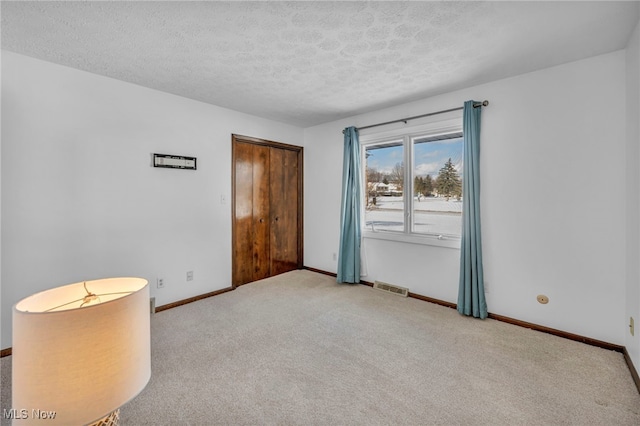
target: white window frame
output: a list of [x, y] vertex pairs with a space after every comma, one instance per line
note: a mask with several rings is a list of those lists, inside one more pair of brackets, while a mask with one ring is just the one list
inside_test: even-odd
[[[360, 134], [361, 158], [365, 158], [367, 146], [379, 144], [394, 139], [402, 139], [404, 147], [403, 158], [405, 166], [405, 182], [404, 194], [410, 194], [404, 197], [404, 231], [375, 231], [367, 228], [364, 220], [365, 208], [362, 209], [362, 237], [375, 239], [459, 249], [461, 244], [461, 237], [443, 236], [415, 233], [411, 230], [413, 222], [412, 216], [414, 204], [413, 189], [414, 184], [413, 167], [414, 146], [412, 142], [413, 138], [424, 136], [435, 136], [462, 132], [462, 114], [458, 117], [409, 127], [404, 127], [392, 130]], [[366, 194], [366, 168], [362, 166], [361, 184], [363, 189], [362, 193]]]

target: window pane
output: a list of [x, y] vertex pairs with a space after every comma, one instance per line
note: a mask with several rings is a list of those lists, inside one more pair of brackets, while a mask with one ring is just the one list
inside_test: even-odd
[[365, 229], [371, 231], [393, 231], [404, 232], [404, 157], [403, 140], [394, 140], [380, 144], [365, 146], [366, 171], [365, 176], [365, 189], [367, 196], [365, 211]]
[[451, 236], [461, 236], [462, 194], [462, 139], [459, 134], [446, 135], [450, 138], [437, 140], [433, 137], [413, 138], [413, 144], [413, 232], [423, 234]]

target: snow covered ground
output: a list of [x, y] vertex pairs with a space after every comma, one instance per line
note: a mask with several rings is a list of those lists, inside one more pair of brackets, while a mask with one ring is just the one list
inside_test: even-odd
[[[449, 212], [462, 213], [462, 201], [452, 198], [447, 202], [446, 198], [432, 197], [421, 197], [419, 202], [417, 197], [414, 197], [414, 209], [417, 210], [439, 212]], [[376, 200], [376, 205], [373, 209], [396, 209], [403, 210], [403, 197], [383, 196], [379, 196]]]
[[[448, 201], [444, 198], [430, 197], [426, 198], [422, 197], [420, 201], [414, 198], [414, 232], [430, 234], [461, 235], [461, 224], [462, 202], [453, 198]], [[371, 206], [365, 210], [365, 229], [379, 231], [404, 231], [403, 197], [377, 197], [375, 206]]]

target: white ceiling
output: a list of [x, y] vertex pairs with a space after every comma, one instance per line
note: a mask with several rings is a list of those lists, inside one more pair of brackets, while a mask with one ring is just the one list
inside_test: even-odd
[[128, 2], [1, 2], [2, 48], [14, 52], [282, 122], [305, 127], [624, 48], [640, 16], [639, 2], [458, 2], [399, 1], [387, 2]]

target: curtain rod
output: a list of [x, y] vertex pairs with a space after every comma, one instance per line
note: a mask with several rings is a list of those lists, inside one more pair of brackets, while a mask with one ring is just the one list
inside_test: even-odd
[[[406, 118], [402, 119], [385, 122], [356, 128], [357, 130], [361, 130], [390, 124], [402, 122], [406, 123], [410, 120], [446, 113], [461, 110], [465, 107], [458, 107], [455, 108], [434, 112]], [[489, 102], [487, 99], [481, 102], [474, 103], [474, 108], [476, 108], [484, 106], [488, 106]]]

